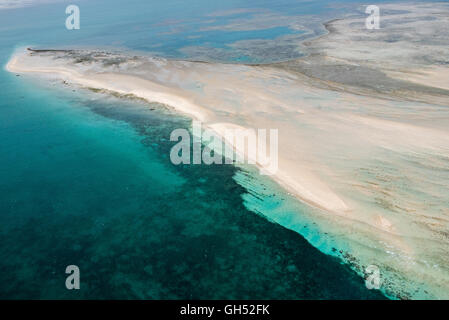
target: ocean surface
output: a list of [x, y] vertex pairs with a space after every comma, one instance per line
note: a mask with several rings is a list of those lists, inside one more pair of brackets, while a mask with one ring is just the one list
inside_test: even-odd
[[[307, 207], [295, 203], [268, 181], [253, 180], [251, 170], [227, 165], [171, 165], [169, 152], [174, 143], [168, 139], [173, 129], [190, 127], [190, 120], [178, 115], [164, 106], [124, 99], [67, 86], [54, 82], [42, 83], [35, 78], [8, 73], [1, 68], [0, 80], [0, 298], [67, 299], [113, 298], [128, 299], [374, 299], [385, 298], [381, 293], [367, 289], [361, 276], [330, 252], [337, 250], [328, 242], [322, 243], [319, 232], [305, 222], [303, 234], [296, 233], [265, 217], [265, 212], [277, 210], [281, 219], [286, 210], [296, 210], [299, 217]], [[0, 11], [0, 62], [3, 67], [15, 50], [24, 47], [49, 48], [111, 48], [173, 58], [197, 59], [208, 58], [221, 61], [260, 63], [302, 56], [300, 52], [287, 47], [279, 55], [255, 49], [248, 40], [265, 41], [268, 47], [283, 44], [282, 37], [316, 36], [323, 32], [321, 22], [354, 9], [353, 1], [210, 1], [131, 1], [73, 1], [81, 8], [81, 30], [68, 31], [65, 27], [67, 2], [57, 2]], [[81, 270], [81, 291], [65, 289], [65, 267], [76, 264]], [[304, 23], [297, 27], [275, 23], [276, 17], [304, 15]], [[244, 21], [251, 21], [257, 28], [245, 26]], [[266, 23], [268, 15], [273, 17], [272, 23]]]

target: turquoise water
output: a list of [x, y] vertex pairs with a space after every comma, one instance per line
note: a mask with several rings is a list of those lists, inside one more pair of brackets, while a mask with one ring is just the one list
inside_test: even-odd
[[[0, 134], [1, 148], [0, 173], [0, 298], [67, 299], [97, 298], [152, 299], [234, 298], [239, 299], [352, 299], [383, 298], [378, 292], [367, 290], [362, 279], [338, 260], [319, 251], [298, 234], [264, 218], [263, 212], [247, 209], [247, 190], [234, 180], [235, 173], [246, 174], [233, 166], [174, 166], [169, 162], [170, 132], [176, 128], [189, 128], [191, 122], [160, 105], [151, 105], [62, 86], [58, 83], [41, 83], [28, 77], [11, 74], [1, 70], [0, 75]], [[42, 46], [116, 47], [150, 52], [158, 42], [165, 43], [157, 48], [160, 54], [179, 57], [183, 55], [179, 49], [194, 43], [220, 48], [240, 39], [271, 38], [293, 31], [280, 27], [244, 32], [204, 31], [204, 38], [187, 39], [212, 11], [255, 6], [306, 14], [319, 13], [322, 7], [313, 2], [291, 9], [287, 0], [273, 7], [266, 2], [233, 1], [221, 6], [201, 0], [183, 8], [181, 0], [156, 3], [128, 1], [126, 6], [116, 1], [79, 1], [83, 16], [81, 30], [70, 32], [64, 29], [64, 3], [0, 11], [0, 61], [3, 66], [15, 49], [21, 46]], [[65, 267], [72, 264], [79, 266], [81, 273], [81, 290], [68, 291], [65, 287]], [[163, 35], [172, 27], [163, 21], [181, 21], [188, 26], [181, 34]]]

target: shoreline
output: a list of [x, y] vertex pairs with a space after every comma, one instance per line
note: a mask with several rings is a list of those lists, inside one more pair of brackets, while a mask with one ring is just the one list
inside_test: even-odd
[[[15, 73], [40, 73], [64, 76], [69, 78], [63, 80], [73, 82], [84, 88], [92, 88], [114, 92], [121, 94], [131, 94], [150, 103], [155, 102], [165, 104], [194, 120], [202, 122], [204, 128], [210, 129], [220, 136], [225, 143], [236, 152], [242, 154], [247, 158], [248, 154], [247, 150], [237, 149], [236, 145], [227, 142], [223, 133], [226, 129], [233, 129], [236, 124], [216, 123], [207, 123], [207, 110], [190, 102], [178, 96], [158, 93], [154, 91], [142, 88], [143, 80], [136, 77], [113, 74], [102, 74], [106, 77], [114, 78], [114, 85], [108, 85], [97, 79], [89, 79], [74, 71], [62, 68], [25, 68], [18, 65], [18, 56], [13, 56], [9, 61], [5, 68], [8, 72]], [[291, 179], [289, 173], [280, 170], [275, 174], [269, 176], [289, 192], [293, 193], [299, 200], [319, 209], [340, 214], [343, 214], [348, 208], [344, 202], [335, 195], [328, 191], [327, 196], [321, 199], [308, 191], [306, 187]], [[116, 83], [127, 84], [131, 83], [138, 84], [138, 89], [129, 89], [131, 90], [120, 89]], [[256, 166], [261, 170], [267, 170], [265, 167], [256, 162]], [[146, 81], [144, 84], [157, 87], [157, 85]], [[67, 50], [52, 50], [52, 52], [64, 52]], [[50, 50], [44, 50], [46, 53]]]
[[[248, 73], [253, 72], [253, 77], [288, 77], [290, 74], [273, 69], [243, 66], [200, 64], [177, 62], [173, 65], [157, 66], [156, 70], [151, 71], [152, 80], [138, 76], [99, 69], [83, 70], [79, 66], [75, 66], [66, 61], [60, 65], [54, 64], [54, 60], [47, 57], [31, 56], [24, 54], [13, 55], [5, 69], [14, 73], [34, 73], [38, 75], [46, 74], [63, 81], [89, 89], [93, 88], [141, 98], [149, 102], [158, 102], [170, 106], [176, 111], [202, 123], [203, 127], [211, 129], [223, 138], [223, 130], [237, 126], [248, 128], [279, 128], [284, 132], [279, 151], [279, 169], [276, 175], [268, 176], [290, 195], [311, 208], [315, 208], [329, 215], [329, 218], [350, 227], [354, 223], [361, 223], [362, 230], [369, 233], [368, 239], [363, 241], [365, 248], [371, 241], [387, 243], [387, 247], [396, 248], [406, 255], [406, 259], [413, 259], [417, 255], [406, 239], [402, 237], [402, 225], [380, 211], [368, 212], [361, 215], [363, 209], [343, 192], [335, 193], [332, 188], [339, 185], [332, 183], [333, 177], [341, 174], [330, 170], [311, 158], [314, 154], [308, 152], [307, 138], [297, 126], [295, 118], [302, 122], [311, 116], [309, 126], [326, 127], [325, 123], [335, 126], [335, 121], [340, 121], [340, 117], [325, 119], [329, 116], [326, 111], [315, 116], [316, 111], [305, 104], [300, 110], [295, 102], [292, 106], [284, 105], [289, 101], [282, 102], [269, 95], [253, 88], [254, 84], [249, 81], [247, 88], [236, 78], [229, 81], [228, 76], [239, 76], [235, 69]], [[203, 73], [202, 78], [209, 79], [208, 69], [225, 71], [224, 83], [213, 83], [213, 89], [216, 85], [220, 90], [227, 82], [228, 89], [235, 94], [237, 90], [242, 90], [243, 97], [254, 96], [254, 104], [266, 112], [267, 118], [249, 120], [254, 117], [250, 107], [238, 108], [234, 111], [228, 109], [230, 116], [218, 115], [225, 110], [218, 102], [224, 100], [219, 95], [215, 96], [213, 90], [206, 95], [212, 94], [214, 100], [201, 100], [191, 91], [177, 87], [178, 83], [185, 83], [183, 78], [178, 79], [175, 86], [171, 81], [165, 83], [158, 75], [162, 69], [171, 72], [180, 72], [180, 67], [186, 68], [185, 80], [191, 78], [190, 73], [194, 67], [193, 72]], [[397, 123], [350, 115], [345, 120], [349, 124], [354, 121], [367, 128], [372, 126], [374, 134], [380, 129], [395, 132], [418, 130], [415, 135], [422, 136], [437, 137], [436, 143], [442, 139], [439, 132], [427, 131]], [[276, 110], [279, 103], [283, 104], [288, 113], [296, 112], [291, 124], [287, 126], [285, 122], [273, 122], [273, 118], [281, 116]], [[235, 117], [245, 110], [249, 113], [248, 121], [240, 124]], [[323, 183], [321, 177], [317, 175], [318, 171], [328, 172], [329, 183]], [[299, 90], [297, 80], [291, 80], [291, 85]], [[320, 154], [333, 145], [327, 142]], [[320, 96], [325, 92], [321, 90], [312, 94]], [[347, 192], [354, 193], [352, 186]], [[309, 91], [309, 86], [300, 90]], [[381, 101], [372, 101], [375, 106]], [[384, 253], [390, 257], [389, 249]], [[359, 274], [363, 276], [363, 270], [358, 270]], [[423, 140], [423, 146], [427, 144], [427, 140]], [[352, 145], [348, 150], [351, 155]], [[33, 59], [42, 59], [40, 62]], [[302, 141], [298, 144], [298, 138]]]
[[[87, 54], [89, 63], [72, 63], [78, 59], [76, 54], [62, 51], [47, 51], [41, 54], [20, 53], [11, 57], [5, 69], [13, 73], [33, 73], [37, 75], [48, 75], [52, 78], [88, 89], [93, 88], [141, 98], [149, 102], [158, 102], [172, 107], [175, 111], [202, 122], [203, 128], [209, 128], [223, 138], [223, 131], [227, 128], [279, 128], [282, 135], [279, 139], [279, 169], [276, 175], [269, 176], [279, 187], [298, 200], [311, 208], [317, 208], [340, 228], [346, 229], [344, 237], [352, 238], [354, 248], [348, 250], [362, 261], [361, 266], [381, 251], [387, 262], [393, 258], [399, 260], [385, 264], [398, 272], [406, 261], [418, 259], [421, 252], [417, 252], [420, 241], [415, 244], [413, 235], [420, 231], [408, 227], [410, 221], [407, 215], [399, 217], [394, 214], [394, 210], [385, 211], [383, 203], [367, 210], [364, 203], [389, 195], [391, 187], [381, 179], [384, 172], [380, 171], [373, 181], [357, 180], [353, 170], [359, 170], [359, 162], [350, 159], [360, 157], [361, 165], [368, 166], [372, 158], [365, 156], [389, 148], [407, 153], [409, 147], [414, 153], [427, 152], [446, 154], [440, 146], [449, 146], [449, 137], [443, 132], [404, 121], [408, 114], [406, 109], [396, 121], [379, 116], [379, 110], [384, 108], [387, 115], [398, 103], [377, 98], [361, 97], [348, 93], [336, 95], [330, 91], [313, 87], [302, 78], [295, 78], [294, 74], [276, 68], [177, 61], [149, 61], [142, 57], [128, 61], [124, 64], [107, 67], [109, 60], [115, 61], [117, 56], [96, 59], [95, 51]], [[414, 210], [415, 198], [397, 193], [392, 197], [404, 202], [401, 206], [406, 210]], [[401, 164], [389, 155], [385, 160], [394, 161], [388, 170], [402, 170]], [[354, 114], [352, 105], [359, 105], [363, 102], [367, 111], [362, 114]], [[421, 109], [424, 115], [433, 110], [427, 108]], [[375, 243], [375, 253], [370, 253], [370, 247]], [[287, 227], [302, 233], [287, 223]], [[365, 254], [357, 250], [369, 250]], [[357, 271], [363, 276], [363, 268]], [[364, 133], [363, 137], [359, 135], [361, 129]], [[355, 223], [358, 230], [352, 230]], [[433, 241], [430, 237], [422, 240]], [[330, 231], [329, 226], [322, 231]]]

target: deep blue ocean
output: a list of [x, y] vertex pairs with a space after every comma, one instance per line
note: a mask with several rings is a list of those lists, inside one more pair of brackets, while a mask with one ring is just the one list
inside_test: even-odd
[[[8, 73], [1, 68], [0, 80], [0, 298], [65, 299], [196, 299], [352, 299], [383, 298], [380, 293], [366, 289], [363, 279], [336, 258], [322, 253], [300, 235], [266, 219], [263, 215], [246, 207], [243, 199], [247, 191], [235, 181], [236, 167], [220, 165], [173, 166], [169, 160], [170, 132], [176, 128], [189, 128], [190, 120], [160, 106], [62, 86], [56, 83], [42, 83], [35, 78]], [[212, 19], [208, 26], [226, 25], [229, 19], [247, 19], [251, 13], [238, 9], [233, 15], [216, 13], [237, 9], [259, 8], [284, 15], [314, 15], [326, 17], [347, 11], [349, 0], [338, 6], [336, 1], [184, 1], [176, 0], [154, 1], [72, 1], [81, 9], [81, 29], [69, 31], [65, 27], [67, 1], [0, 11], [0, 62], [3, 67], [15, 50], [22, 47], [55, 48], [115, 48], [175, 58], [197, 58], [181, 49], [194, 46], [232, 50], [228, 45], [240, 40], [270, 39], [289, 34], [300, 34], [304, 31], [277, 26], [255, 30], [222, 30], [215, 28], [204, 29], [204, 21]], [[74, 264], [81, 270], [81, 291], [65, 289], [65, 267]], [[236, 55], [235, 61], [261, 62], [252, 56]]]

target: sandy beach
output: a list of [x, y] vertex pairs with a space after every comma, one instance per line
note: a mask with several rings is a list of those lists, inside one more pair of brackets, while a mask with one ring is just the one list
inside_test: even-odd
[[[156, 82], [134, 76], [115, 73], [82, 74], [67, 67], [34, 67], [24, 61], [27, 55], [13, 57], [6, 67], [8, 71], [19, 73], [24, 72], [41, 73], [61, 76], [64, 80], [89, 88], [103, 89], [126, 95], [130, 94], [143, 99], [168, 105], [202, 123], [220, 135], [227, 129], [234, 129], [234, 124], [230, 123], [214, 122], [218, 118], [215, 110], [208, 109], [195, 102], [195, 97], [176, 88], [164, 87]], [[297, 164], [289, 165], [289, 160], [281, 156], [280, 162], [283, 164], [280, 171], [275, 174], [274, 178], [303, 200], [326, 210], [342, 213], [348, 209], [344, 202], [327, 186], [305, 169], [300, 168]], [[238, 151], [246, 157], [248, 156], [248, 149]], [[269, 128], [256, 126], [249, 122], [248, 128]], [[232, 144], [232, 148], [236, 148], [236, 144]], [[276, 124], [273, 128], [279, 128]]]

